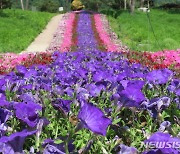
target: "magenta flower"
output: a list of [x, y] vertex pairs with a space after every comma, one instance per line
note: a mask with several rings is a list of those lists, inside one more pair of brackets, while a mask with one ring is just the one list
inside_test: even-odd
[[84, 103], [84, 105], [82, 106], [78, 115], [78, 117], [81, 121], [81, 122], [85, 128], [89, 129], [90, 130], [95, 133], [105, 136], [106, 134], [107, 127], [111, 124], [111, 120], [109, 118], [105, 117], [104, 113], [98, 108], [91, 103]]

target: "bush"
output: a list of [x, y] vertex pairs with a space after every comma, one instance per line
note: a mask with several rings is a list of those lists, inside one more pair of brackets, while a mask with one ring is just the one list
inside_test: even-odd
[[81, 10], [85, 7], [84, 6], [80, 0], [74, 0], [72, 3], [72, 10]]

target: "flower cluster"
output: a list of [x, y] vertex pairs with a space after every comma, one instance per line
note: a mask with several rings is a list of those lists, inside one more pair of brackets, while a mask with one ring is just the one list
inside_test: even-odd
[[0, 74], [4, 74], [8, 73], [14, 69], [17, 65], [24, 65], [28, 67], [32, 65], [39, 64], [48, 64], [52, 62], [51, 55], [51, 53], [46, 52], [42, 52], [40, 53], [24, 53], [17, 55], [19, 54], [8, 53], [1, 56], [0, 63]]

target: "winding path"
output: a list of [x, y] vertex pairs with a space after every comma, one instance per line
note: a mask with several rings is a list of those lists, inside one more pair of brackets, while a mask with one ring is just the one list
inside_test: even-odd
[[41, 52], [46, 51], [46, 50], [49, 46], [53, 38], [53, 35], [58, 27], [59, 23], [60, 22], [63, 15], [64, 14], [60, 14], [58, 15], [53, 17], [47, 25], [46, 27], [35, 39], [29, 46], [24, 52], [23, 50], [23, 54], [25, 52]]

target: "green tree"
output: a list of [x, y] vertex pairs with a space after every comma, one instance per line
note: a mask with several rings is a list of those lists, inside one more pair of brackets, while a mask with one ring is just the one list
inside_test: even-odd
[[33, 1], [32, 5], [36, 6], [38, 9], [39, 10], [45, 12], [49, 12], [53, 13], [57, 12], [60, 5], [60, 1], [58, 0], [39, 0], [37, 1]]
[[180, 0], [154, 0], [154, 2], [155, 6], [159, 6], [168, 5], [176, 5], [180, 6]]
[[11, 8], [12, 2], [11, 4], [11, 0], [0, 0], [0, 9]]

